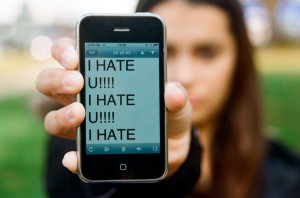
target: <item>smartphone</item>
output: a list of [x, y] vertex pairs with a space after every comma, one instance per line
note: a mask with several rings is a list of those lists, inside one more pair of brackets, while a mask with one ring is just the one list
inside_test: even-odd
[[85, 15], [78, 21], [76, 30], [77, 49], [79, 53], [80, 61], [79, 70], [84, 78], [84, 87], [77, 97], [84, 106], [86, 111], [85, 119], [78, 129], [77, 134], [77, 147], [79, 158], [79, 177], [86, 182], [154, 182], [163, 179], [167, 172], [167, 147], [166, 124], [166, 109], [164, 101], [164, 90], [166, 79], [166, 61], [165, 26], [163, 21], [158, 15], [147, 13], [137, 13], [126, 15]]

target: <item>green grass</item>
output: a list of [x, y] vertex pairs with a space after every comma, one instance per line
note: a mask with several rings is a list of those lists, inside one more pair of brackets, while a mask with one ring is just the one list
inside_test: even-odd
[[42, 121], [35, 118], [28, 107], [28, 100], [26, 96], [21, 96], [10, 98], [0, 101], [0, 197], [44, 197], [43, 184], [43, 168], [45, 141], [46, 135], [43, 131]]
[[295, 72], [294, 74], [284, 73], [270, 73], [262, 75], [263, 95], [264, 117], [266, 125], [273, 131], [271, 135], [272, 135], [282, 143], [291, 149], [296, 151], [296, 152], [300, 153], [300, 87], [300, 72]]

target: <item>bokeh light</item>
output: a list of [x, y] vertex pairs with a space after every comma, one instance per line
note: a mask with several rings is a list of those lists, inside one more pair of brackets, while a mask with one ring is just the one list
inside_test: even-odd
[[300, 19], [299, 21], [300, 15], [300, 0], [292, 0], [288, 1], [284, 0], [280, 0], [282, 1], [279, 1], [275, 10], [275, 15], [277, 24], [276, 24], [279, 31], [282, 35], [296, 39], [300, 39]]
[[53, 42], [52, 41], [49, 37], [43, 35], [41, 36], [35, 37], [31, 43], [30, 48], [31, 53], [34, 58], [41, 61], [43, 60], [47, 60], [51, 55], [51, 47]]
[[270, 11], [260, 2], [258, 1], [245, 1], [243, 5], [244, 11], [244, 15], [248, 31], [248, 34], [252, 44], [255, 46], [262, 46], [268, 44], [271, 40], [273, 35], [273, 31], [271, 15]]

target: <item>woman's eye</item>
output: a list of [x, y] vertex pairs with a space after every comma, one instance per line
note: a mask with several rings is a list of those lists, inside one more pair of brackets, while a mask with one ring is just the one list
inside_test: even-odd
[[175, 50], [173, 48], [169, 48], [168, 46], [167, 51], [167, 58], [169, 59], [173, 58], [175, 54]]
[[206, 60], [213, 59], [217, 54], [217, 50], [210, 48], [208, 48], [204, 47], [206, 48], [201, 48], [196, 50], [196, 54], [199, 58], [208, 59]]

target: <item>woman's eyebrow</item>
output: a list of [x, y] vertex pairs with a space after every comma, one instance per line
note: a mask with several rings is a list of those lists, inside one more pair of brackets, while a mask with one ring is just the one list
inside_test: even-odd
[[202, 42], [196, 42], [193, 44], [193, 48], [218, 48], [222, 47], [223, 43], [218, 41], [206, 41]]

